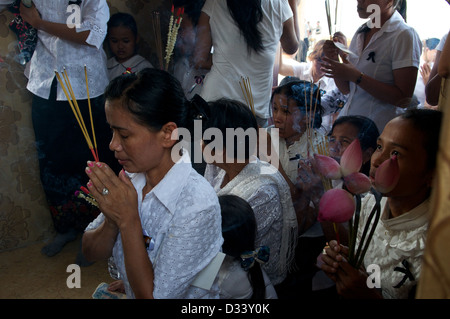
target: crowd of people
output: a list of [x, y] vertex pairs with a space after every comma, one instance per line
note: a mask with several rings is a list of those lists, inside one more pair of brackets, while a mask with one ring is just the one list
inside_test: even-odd
[[[440, 79], [439, 62], [447, 47], [445, 38], [422, 41], [398, 11], [402, 0], [358, 0], [357, 12], [362, 19], [370, 18], [369, 5], [376, 4], [380, 9], [380, 25], [362, 24], [350, 41], [339, 31], [329, 40], [316, 41], [304, 62], [286, 63], [286, 55], [295, 55], [304, 45], [298, 30], [297, 0], [226, 0], [174, 1], [175, 7], [185, 7], [171, 70], [160, 70], [138, 53], [139, 29], [133, 16], [125, 12], [111, 15], [106, 0], [81, 0], [82, 25], [70, 29], [66, 24], [66, 4], [50, 8], [41, 0], [33, 0], [33, 7], [19, 6], [23, 20], [37, 30], [38, 41], [27, 70], [28, 90], [33, 94], [32, 113], [42, 182], [58, 236], [42, 252], [52, 257], [83, 231], [77, 263], [84, 266], [107, 259], [113, 280], [109, 289], [130, 298], [281, 299], [327, 297], [334, 298], [413, 298], [419, 278], [430, 214], [430, 202], [442, 116], [438, 108]], [[349, 263], [348, 223], [335, 224], [317, 219], [326, 187], [314, 155], [321, 153], [339, 163], [354, 140], [360, 142], [361, 164], [359, 170], [373, 185], [377, 170], [386, 160], [394, 157], [399, 169], [396, 186], [382, 194], [381, 204], [371, 192], [362, 193], [358, 239], [374, 206], [381, 205], [381, 215], [360, 268]], [[92, 160], [63, 90], [55, 75], [55, 70], [68, 70], [73, 92], [82, 111], [92, 107], [100, 159]], [[374, 290], [367, 286], [367, 266], [377, 263], [381, 270], [381, 286]], [[95, 204], [73, 195], [84, 185]], [[204, 284], [205, 270], [216, 279]], [[251, 90], [244, 90], [243, 79], [250, 79]], [[331, 188], [346, 189], [344, 184], [335, 182]], [[272, 79], [279, 74], [285, 77], [279, 84]], [[196, 151], [201, 151], [201, 162], [197, 161]], [[318, 22], [314, 33], [322, 33]], [[0, 5], [10, 5], [15, 1], [7, 0]], [[194, 132], [200, 124], [201, 134]]]

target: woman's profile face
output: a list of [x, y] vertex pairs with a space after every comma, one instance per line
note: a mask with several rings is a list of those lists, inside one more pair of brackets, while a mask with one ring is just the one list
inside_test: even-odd
[[153, 132], [147, 127], [137, 122], [130, 112], [123, 106], [121, 100], [117, 99], [115, 100], [107, 100], [105, 106], [106, 117], [113, 133], [110, 145], [110, 150], [114, 152], [116, 158], [121, 166], [127, 171], [131, 173], [142, 172], [146, 172], [157, 167], [160, 163], [165, 150], [161, 143], [162, 131]]
[[414, 197], [425, 192], [427, 192], [432, 175], [427, 166], [427, 154], [424, 145], [424, 137], [422, 133], [415, 128], [410, 120], [399, 117], [388, 122], [378, 139], [377, 144], [377, 148], [373, 154], [371, 160], [370, 179], [374, 180], [375, 173], [379, 165], [387, 159], [395, 155], [397, 158], [400, 174], [399, 180], [396, 186], [387, 196], [392, 197]]

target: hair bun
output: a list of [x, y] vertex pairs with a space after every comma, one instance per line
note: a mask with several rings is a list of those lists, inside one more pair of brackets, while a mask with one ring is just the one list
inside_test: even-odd
[[196, 94], [195, 94], [193, 98], [190, 100], [190, 104], [191, 108], [190, 113], [192, 114], [192, 118], [195, 120], [196, 119], [200, 119], [205, 121], [209, 119], [210, 115], [209, 105], [208, 104], [200, 95]]

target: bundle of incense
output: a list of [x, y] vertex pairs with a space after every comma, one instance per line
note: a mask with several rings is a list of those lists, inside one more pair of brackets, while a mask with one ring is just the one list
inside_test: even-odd
[[[308, 104], [307, 93], [304, 89], [305, 98], [306, 116], [306, 128], [307, 140], [308, 146], [307, 145], [308, 154], [308, 158], [310, 155], [309, 153], [311, 149], [314, 153], [314, 141], [315, 139], [314, 122], [317, 109], [317, 104], [320, 92], [320, 82], [317, 89], [316, 99], [313, 107], [314, 84], [311, 79], [310, 86], [310, 101]], [[306, 80], [305, 85], [306, 87]]]
[[254, 115], [256, 114], [255, 111], [253, 99], [253, 96], [250, 83], [250, 79], [247, 77], [245, 78], [241, 76], [241, 80], [239, 83], [244, 96], [246, 102], [249, 107]]
[[98, 207], [98, 204], [94, 197], [91, 195], [88, 189], [82, 186], [80, 187], [81, 191], [76, 190], [75, 195], [78, 199], [79, 198], [86, 200], [87, 202], [96, 207]]
[[163, 60], [162, 45], [161, 33], [160, 20], [160, 13], [157, 11], [153, 11], [152, 16], [153, 14], [153, 26], [154, 38], [156, 46], [156, 51], [159, 63], [159, 68], [163, 70], [163, 64], [164, 64]]
[[94, 160], [98, 162], [99, 160], [95, 135], [91, 106], [89, 92], [87, 70], [85, 65], [85, 73], [87, 93], [91, 126], [94, 142], [92, 142], [85, 124], [77, 101], [67, 73], [66, 68], [62, 74], [64, 81], [62, 79], [59, 73], [55, 69], [55, 74], [58, 81], [65, 94], [69, 104], [84, 136], [89, 148], [93, 154]]
[[[328, 139], [326, 136], [322, 136], [318, 139], [316, 135], [316, 138], [318, 141], [315, 148], [315, 153], [319, 154], [320, 155], [329, 156], [329, 148]], [[322, 183], [326, 192], [326, 190], [328, 190], [332, 189], [332, 184], [330, 179], [326, 178], [322, 175], [321, 176]]]
[[169, 66], [171, 58], [173, 54], [173, 48], [174, 50], [176, 39], [177, 41], [178, 30], [180, 26], [182, 20], [182, 16], [184, 13], [184, 8], [178, 8], [177, 13], [175, 18], [174, 13], [174, 6], [172, 5], [170, 21], [169, 22], [168, 34], [165, 53], [166, 51], [165, 62], [165, 70], [168, 71]]

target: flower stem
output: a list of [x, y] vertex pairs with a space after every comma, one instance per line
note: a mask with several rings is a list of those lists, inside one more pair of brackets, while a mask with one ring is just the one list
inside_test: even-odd
[[[359, 220], [360, 216], [361, 204], [361, 197], [360, 193], [355, 195], [356, 199], [356, 205], [354, 217], [349, 222], [349, 237], [350, 235], [349, 242], [349, 263], [353, 266], [357, 265], [356, 264], [355, 255], [356, 235], [358, 231]], [[352, 223], [353, 220], [353, 225]]]
[[[376, 227], [380, 216], [381, 206], [380, 208], [381, 195], [377, 192], [372, 189], [372, 193], [375, 195], [376, 203], [373, 208], [366, 221], [365, 225], [358, 248], [355, 258], [356, 263], [354, 267], [359, 268], [364, 258], [365, 254], [367, 250]], [[371, 224], [372, 224], [372, 227], [366, 242], [366, 236], [368, 231]], [[372, 223], [374, 216], [376, 216], [374, 222]]]
[[337, 244], [340, 245], [340, 240], [339, 233], [336, 223], [333, 222], [334, 232], [335, 230], [336, 236]]

